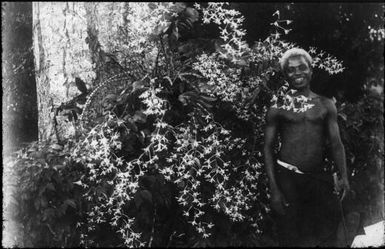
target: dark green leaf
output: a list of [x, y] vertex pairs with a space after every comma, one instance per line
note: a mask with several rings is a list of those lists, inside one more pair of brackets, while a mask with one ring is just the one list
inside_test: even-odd
[[87, 92], [87, 89], [86, 85], [84, 81], [77, 77], [75, 79], [75, 83], [77, 87], [80, 92], [85, 93]]
[[132, 118], [134, 122], [143, 123], [145, 123], [147, 120], [147, 116], [141, 111], [136, 111], [133, 117]]
[[74, 200], [72, 199], [69, 199], [65, 200], [64, 204], [65, 203], [73, 208], [76, 208], [76, 204]]

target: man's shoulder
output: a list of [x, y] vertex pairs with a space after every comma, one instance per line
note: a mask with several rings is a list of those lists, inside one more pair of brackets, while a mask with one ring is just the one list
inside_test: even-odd
[[336, 112], [336, 104], [335, 106], [336, 101], [334, 97], [330, 98], [322, 95], [318, 95], [321, 103], [330, 113], [330, 111], [332, 112]]
[[322, 104], [328, 105], [332, 105], [335, 106], [336, 101], [334, 97], [330, 98], [323, 95], [317, 94], [315, 94], [316, 98], [318, 98]]
[[267, 111], [266, 116], [268, 120], [278, 120], [278, 119], [282, 114], [282, 109], [274, 107], [275, 106], [270, 106]]
[[282, 114], [282, 110], [284, 110], [275, 106], [270, 106], [267, 111], [267, 114], [273, 116], [277, 116], [281, 114]]

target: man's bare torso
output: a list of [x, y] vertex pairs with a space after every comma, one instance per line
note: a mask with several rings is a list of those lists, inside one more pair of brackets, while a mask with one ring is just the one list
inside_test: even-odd
[[305, 112], [297, 113], [280, 109], [278, 115], [278, 130], [281, 140], [281, 145], [279, 155], [279, 159], [283, 161], [297, 166], [301, 170], [305, 172], [314, 172], [321, 171], [323, 166], [326, 137], [326, 120], [328, 111], [324, 103], [326, 97], [317, 96], [310, 101], [314, 106]]

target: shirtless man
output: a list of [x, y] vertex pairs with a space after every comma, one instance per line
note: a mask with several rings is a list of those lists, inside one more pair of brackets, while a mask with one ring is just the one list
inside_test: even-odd
[[[337, 112], [334, 102], [330, 99], [316, 94], [310, 90], [310, 82], [312, 75], [312, 57], [303, 49], [294, 48], [285, 52], [280, 61], [282, 69], [292, 89], [297, 90], [293, 96], [302, 95], [310, 99], [310, 103], [315, 105], [304, 112], [296, 112], [271, 107], [267, 112], [266, 122], [264, 153], [266, 170], [269, 180], [271, 196], [271, 205], [277, 216], [277, 224], [279, 241], [281, 246], [320, 246], [335, 236], [340, 216], [338, 202], [344, 198], [350, 189], [349, 185], [346, 167], [344, 147], [341, 141], [337, 121]], [[331, 174], [324, 171], [324, 153], [327, 142], [333, 159], [339, 171], [342, 180], [339, 187], [341, 189], [340, 200], [333, 192], [334, 187]], [[281, 142], [278, 155], [274, 155], [275, 140], [279, 134]]]

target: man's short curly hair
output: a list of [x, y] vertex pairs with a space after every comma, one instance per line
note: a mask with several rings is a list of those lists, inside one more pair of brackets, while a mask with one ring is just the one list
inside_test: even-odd
[[307, 62], [309, 67], [311, 68], [312, 66], [312, 57], [309, 55], [310, 54], [303, 49], [299, 48], [292, 48], [288, 50], [282, 55], [282, 56], [279, 62], [280, 62], [280, 66], [282, 71], [284, 71], [287, 65], [288, 59], [294, 56], [303, 56]]

